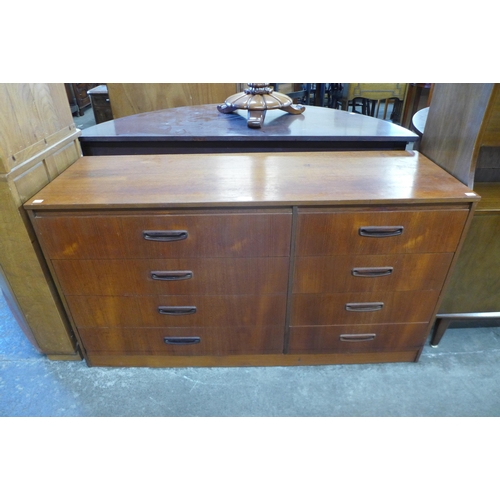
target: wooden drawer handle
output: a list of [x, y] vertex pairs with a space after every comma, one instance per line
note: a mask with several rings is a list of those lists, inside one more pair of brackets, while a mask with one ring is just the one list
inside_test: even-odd
[[375, 339], [376, 338], [376, 334], [371, 333], [369, 334], [341, 334], [340, 336], [340, 340], [344, 342], [356, 342], [371, 341]]
[[188, 232], [185, 230], [166, 230], [164, 231], [143, 231], [143, 235], [144, 239], [151, 241], [165, 242], [178, 241], [185, 240], [188, 236]]
[[153, 280], [166, 281], [177, 281], [190, 279], [194, 276], [192, 271], [151, 271], [150, 275]]
[[391, 275], [393, 271], [393, 267], [373, 267], [369, 268], [352, 268], [352, 275], [356, 277], [379, 277]]
[[365, 303], [347, 303], [345, 307], [346, 311], [361, 312], [369, 312], [378, 311], [382, 309], [385, 303], [379, 302], [367, 302]]
[[359, 232], [360, 236], [381, 238], [384, 237], [389, 237], [401, 235], [403, 232], [404, 226], [367, 226], [365, 227], [360, 227]]
[[197, 308], [194, 306], [159, 306], [158, 311], [160, 314], [176, 316], [195, 314], [197, 312]]
[[200, 343], [201, 340], [200, 337], [164, 337], [164, 343], [170, 345], [191, 345]]

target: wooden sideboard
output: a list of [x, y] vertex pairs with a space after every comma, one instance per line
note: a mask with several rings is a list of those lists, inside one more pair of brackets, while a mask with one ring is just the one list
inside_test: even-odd
[[189, 366], [280, 365], [417, 361], [426, 339], [479, 197], [450, 175], [417, 152], [276, 153], [83, 157], [25, 204], [37, 236], [88, 365], [93, 366]]
[[267, 111], [265, 125], [260, 129], [252, 129], [247, 126], [246, 111], [229, 114], [221, 114], [214, 105], [187, 106], [150, 112], [119, 118], [84, 129], [79, 139], [84, 156], [144, 154], [234, 153], [254, 152], [307, 151], [404, 150], [419, 137], [409, 130], [389, 122], [371, 117], [323, 107], [308, 106], [302, 115], [291, 115], [278, 110]]
[[432, 98], [419, 150], [428, 157], [483, 197], [476, 210], [467, 239], [437, 316], [436, 327], [431, 343], [437, 346], [450, 323], [459, 320], [471, 321], [500, 319], [500, 84], [475, 83], [471, 84], [435, 84]]

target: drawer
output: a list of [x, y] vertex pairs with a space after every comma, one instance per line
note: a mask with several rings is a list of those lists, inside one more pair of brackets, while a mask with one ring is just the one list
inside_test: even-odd
[[92, 84], [84, 83], [76, 83], [78, 84], [74, 84], [74, 90], [76, 94], [80, 97], [86, 97], [87, 95], [87, 91], [91, 89], [92, 88]]
[[358, 212], [313, 212], [299, 211], [296, 246], [296, 256], [318, 255], [414, 253], [453, 253], [457, 248], [468, 214], [468, 210], [451, 210], [380, 211]]
[[285, 257], [224, 259], [219, 258], [197, 259], [103, 260], [56, 260], [52, 262], [61, 287], [66, 295], [183, 295], [187, 294], [212, 295], [221, 295], [244, 294], [250, 295], [269, 294], [283, 294], [287, 293], [289, 258]]
[[170, 258], [288, 256], [290, 251], [291, 213], [253, 213], [135, 216], [131, 215], [99, 216], [68, 216], [48, 215], [36, 217], [37, 233], [49, 258], [54, 259], [109, 259], [132, 258]]
[[77, 327], [109, 327], [113, 326], [128, 327], [188, 327], [233, 326], [285, 325], [286, 295], [258, 295], [212, 296], [186, 295], [183, 296], [67, 296], [66, 300]]
[[410, 324], [389, 324], [355, 325], [315, 326], [294, 327], [290, 328], [289, 354], [337, 353], [349, 353], [387, 351], [402, 351], [420, 347], [424, 344], [428, 331], [428, 323], [412, 323]]
[[305, 257], [298, 257], [295, 262], [293, 293], [327, 293], [383, 291], [436, 290], [441, 289], [453, 257], [451, 253], [436, 253], [434, 254], [400, 254], [378, 255], [344, 255]]
[[294, 294], [292, 298], [291, 321], [291, 326], [322, 325], [347, 324], [399, 323], [426, 322], [430, 320], [439, 295], [439, 291], [413, 291], [409, 292], [340, 293], [336, 294]]
[[248, 354], [281, 354], [283, 350], [284, 328], [279, 326], [254, 326], [252, 327], [221, 327], [199, 328], [83, 328], [79, 330], [86, 349], [89, 353], [112, 354], [167, 355], [182, 356]]
[[91, 99], [93, 105], [99, 106], [110, 107], [108, 94], [102, 95], [96, 94], [92, 94]]

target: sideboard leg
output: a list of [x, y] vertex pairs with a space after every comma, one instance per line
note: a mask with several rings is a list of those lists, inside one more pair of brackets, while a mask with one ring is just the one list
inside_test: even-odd
[[446, 330], [449, 326], [452, 320], [448, 318], [437, 318], [436, 320], [434, 332], [430, 343], [431, 347], [437, 347], [443, 336]]

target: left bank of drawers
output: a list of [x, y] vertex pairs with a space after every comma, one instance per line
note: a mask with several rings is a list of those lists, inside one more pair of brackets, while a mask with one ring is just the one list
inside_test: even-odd
[[116, 213], [95, 213], [76, 215], [69, 213], [52, 213], [36, 217], [37, 232], [47, 258], [50, 262], [74, 324], [87, 354], [215, 355], [283, 353], [283, 346], [291, 232], [291, 209], [254, 211], [178, 212], [138, 214]]

